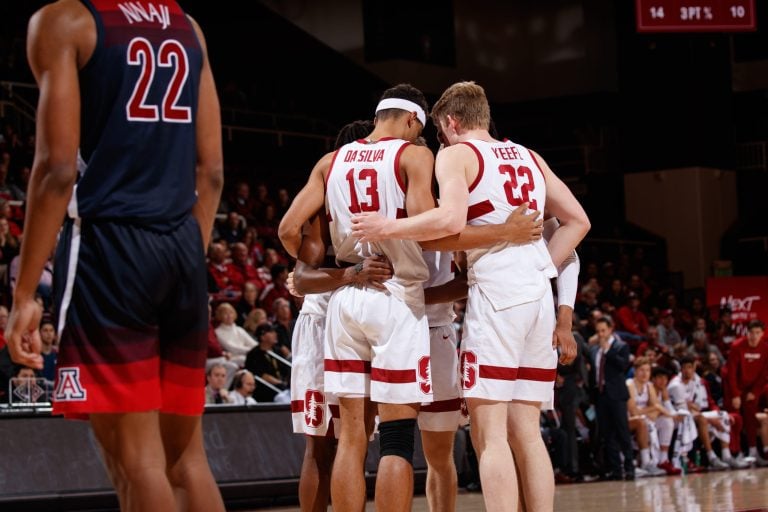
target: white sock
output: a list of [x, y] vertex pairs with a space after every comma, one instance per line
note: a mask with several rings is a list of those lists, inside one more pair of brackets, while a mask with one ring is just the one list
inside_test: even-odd
[[709, 450], [707, 453], [708, 460], [711, 461], [712, 461], [717, 459], [717, 456], [713, 450]]
[[722, 458], [725, 461], [729, 461], [732, 459], [732, 455], [729, 448], [723, 448], [721, 452]]
[[669, 462], [668, 453], [668, 446], [666, 450], [662, 448], [660, 451], [659, 456], [659, 463]]
[[650, 464], [650, 452], [648, 448], [640, 449], [641, 466], [644, 467]]
[[757, 448], [756, 446], [752, 446], [750, 447], [749, 448], [749, 456], [757, 458], [758, 456]]

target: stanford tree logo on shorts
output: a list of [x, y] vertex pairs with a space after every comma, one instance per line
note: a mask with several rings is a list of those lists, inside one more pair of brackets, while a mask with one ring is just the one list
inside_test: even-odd
[[432, 392], [431, 383], [431, 379], [430, 356], [424, 356], [419, 359], [418, 366], [419, 385], [421, 390], [424, 394], [429, 394]]
[[323, 423], [324, 414], [325, 396], [321, 391], [309, 389], [305, 395], [305, 411], [304, 416], [307, 426], [314, 428], [318, 427]]
[[477, 372], [477, 357], [472, 351], [463, 351], [461, 355], [462, 383], [463, 389], [468, 390], [472, 388], [476, 384]]
[[58, 369], [58, 380], [56, 388], [54, 392], [54, 400], [59, 401], [85, 401], [87, 396], [87, 392], [81, 385], [79, 376], [80, 370], [78, 367], [62, 367]]

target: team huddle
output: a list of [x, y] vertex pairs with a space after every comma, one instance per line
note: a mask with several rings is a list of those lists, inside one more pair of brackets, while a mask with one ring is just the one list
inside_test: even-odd
[[[365, 503], [364, 458], [377, 413], [381, 460], [376, 485], [376, 509], [409, 510], [412, 497], [414, 433], [418, 421], [428, 467], [427, 496], [431, 510], [452, 510], [457, 486], [452, 451], [453, 436], [462, 421], [462, 398], [466, 402], [487, 508], [494, 511], [518, 502], [515, 462], [524, 501], [530, 509], [552, 509], [554, 484], [550, 462], [539, 431], [539, 410], [552, 402], [559, 347], [561, 363], [576, 357], [571, 331], [571, 315], [577, 287], [578, 263], [574, 250], [589, 228], [589, 221], [578, 202], [538, 155], [516, 143], [490, 136], [490, 110], [482, 87], [470, 81], [450, 86], [430, 111], [441, 145], [436, 160], [420, 138], [429, 111], [422, 92], [404, 83], [385, 91], [377, 107], [372, 132], [355, 122], [341, 132], [336, 150], [320, 159], [280, 224], [280, 238], [289, 253], [298, 259], [292, 283], [297, 293], [307, 294], [294, 332], [292, 398], [295, 432], [308, 434], [300, 494], [303, 510], [324, 509], [328, 502], [327, 472], [331, 471], [330, 492], [334, 509], [360, 511]], [[458, 353], [453, 321], [452, 301], [468, 297], [464, 336]], [[329, 430], [340, 439], [333, 463]], [[550, 280], [557, 277], [557, 318]], [[328, 249], [336, 264], [324, 262]], [[542, 221], [547, 216], [547, 229], [542, 239]]]

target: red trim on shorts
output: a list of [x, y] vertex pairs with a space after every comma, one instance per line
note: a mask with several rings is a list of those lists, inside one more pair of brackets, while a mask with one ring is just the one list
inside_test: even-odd
[[474, 219], [482, 216], [492, 212], [496, 209], [491, 202], [492, 201], [486, 199], [486, 200], [469, 206], [467, 212], [467, 220], [468, 222]]
[[484, 171], [484, 161], [480, 152], [476, 146], [469, 142], [461, 142], [461, 144], [464, 144], [470, 147], [475, 153], [478, 159], [478, 163], [479, 167], [477, 176], [473, 182], [469, 187], [470, 194], [476, 187], [479, 183], [483, 175]]
[[333, 404], [329, 404], [329, 408], [331, 413], [332, 418], [340, 418], [340, 406], [338, 405]]
[[399, 148], [395, 156], [394, 163], [394, 172], [395, 178], [403, 193], [406, 193], [406, 186], [402, 179], [401, 175], [399, 171], [400, 167], [400, 158], [402, 153], [407, 146], [411, 145], [411, 142], [406, 142]]
[[290, 402], [291, 408], [291, 412], [294, 413], [303, 413], [304, 411], [304, 401], [302, 400], [294, 400]]
[[324, 359], [324, 370], [327, 371], [347, 373], [371, 373], [371, 365], [370, 361], [354, 360], [344, 360]]
[[391, 383], [407, 383], [416, 382], [416, 373], [414, 369], [398, 370], [394, 370], [379, 368], [371, 368], [371, 380], [373, 381]]
[[479, 374], [481, 378], [501, 380], [524, 380], [546, 382], [554, 382], [557, 372], [556, 368], [552, 369], [545, 369], [525, 367], [518, 368], [486, 365], [480, 365], [480, 369]]
[[426, 405], [422, 405], [420, 409], [421, 412], [437, 413], [442, 412], [448, 412], [459, 411], [461, 408], [461, 400], [459, 397], [454, 399], [435, 401], [430, 403]]
[[396, 217], [397, 219], [406, 218], [408, 217], [406, 210], [403, 208], [397, 208], [396, 213]]
[[334, 164], [336, 159], [339, 153], [339, 150], [336, 150], [332, 158], [324, 183], [324, 187], [327, 192], [327, 186]]

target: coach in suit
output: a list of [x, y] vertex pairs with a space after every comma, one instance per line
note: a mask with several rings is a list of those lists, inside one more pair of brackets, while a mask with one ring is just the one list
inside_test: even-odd
[[[629, 394], [625, 381], [630, 362], [630, 347], [613, 334], [613, 321], [608, 317], [600, 317], [595, 324], [598, 343], [590, 348], [592, 367], [590, 377], [594, 385], [599, 435], [604, 449], [604, 462], [607, 467], [606, 478], [614, 480], [633, 480], [635, 476], [633, 461], [633, 454], [628, 423], [627, 403]], [[624, 454], [624, 471], [623, 476], [619, 451]]]

